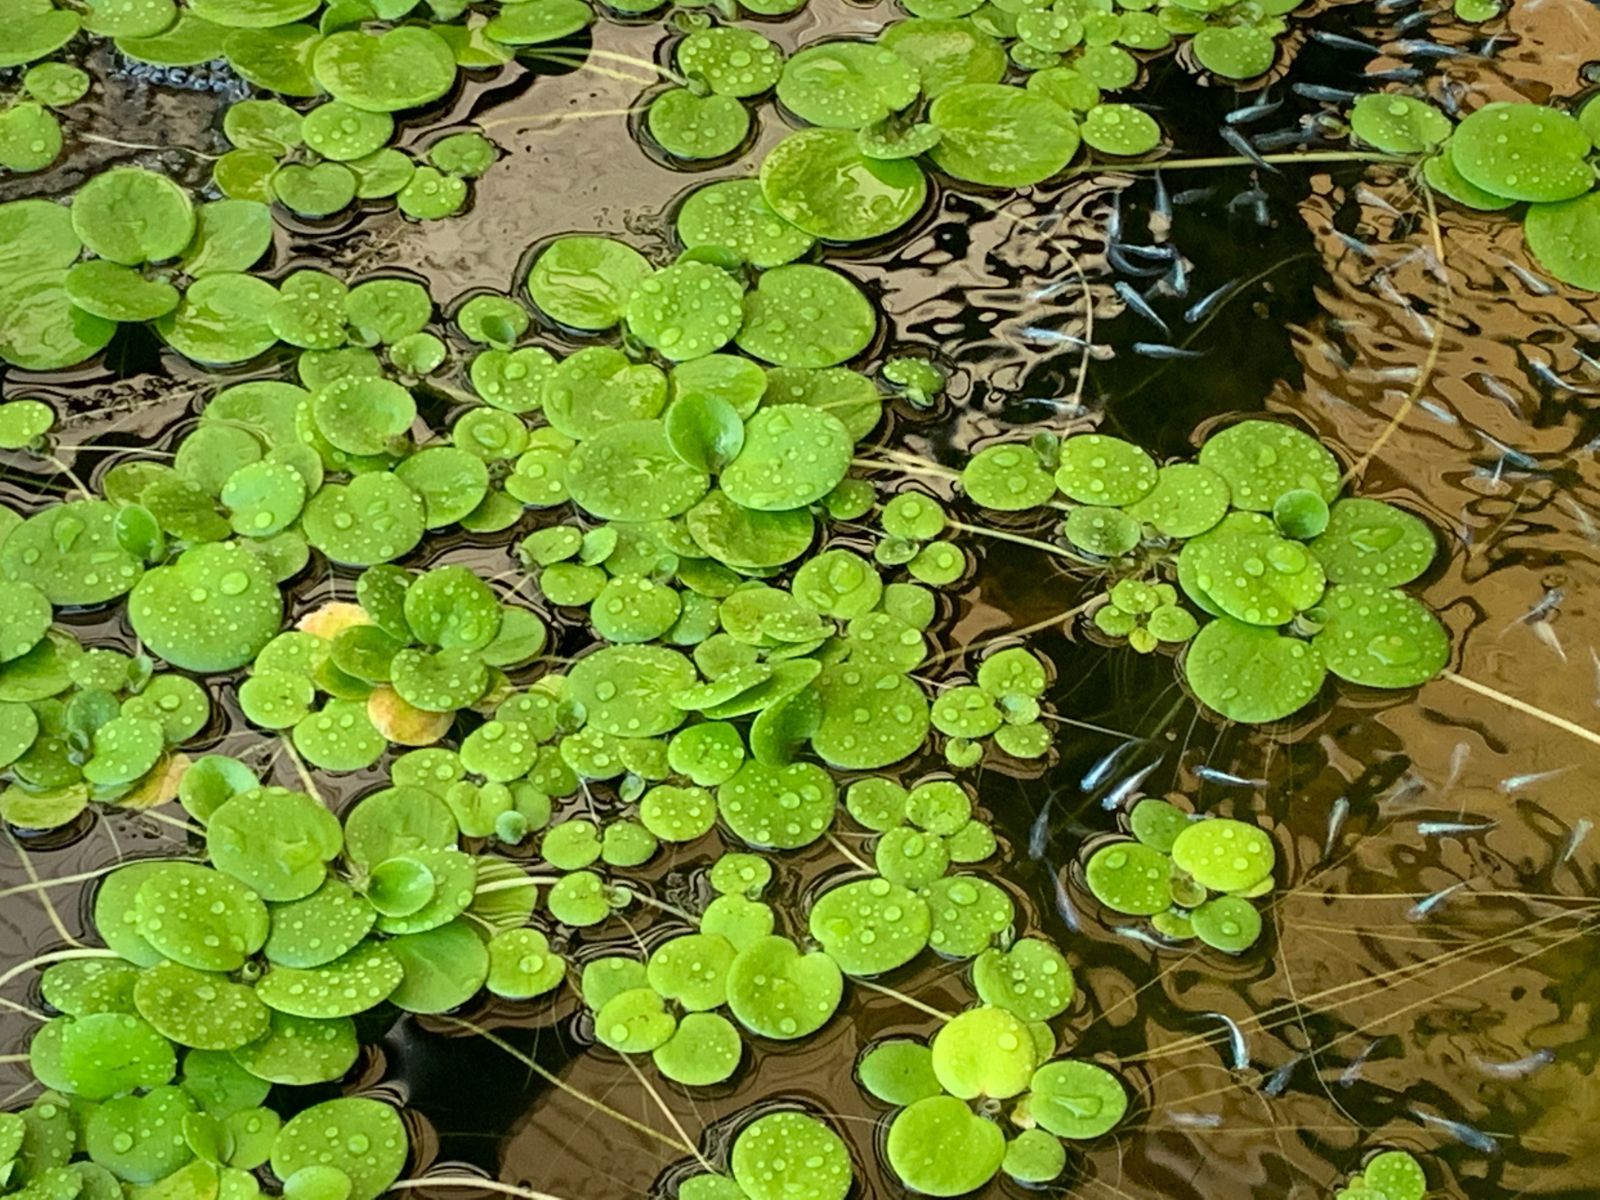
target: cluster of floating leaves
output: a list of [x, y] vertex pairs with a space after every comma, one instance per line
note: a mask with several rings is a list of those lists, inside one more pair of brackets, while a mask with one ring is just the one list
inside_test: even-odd
[[59, 158], [64, 139], [56, 111], [70, 106], [86, 96], [92, 83], [86, 72], [71, 64], [45, 62], [33, 64], [21, 77], [20, 93], [7, 97], [0, 112], [0, 169], [21, 174], [45, 170]]
[[1378, 93], [1361, 97], [1351, 108], [1350, 125], [1354, 137], [1385, 152], [1420, 159], [1420, 177], [1427, 187], [1470, 210], [1503, 211], [1525, 203], [1523, 226], [1527, 247], [1536, 261], [1562, 283], [1600, 292], [1600, 175], [1595, 164], [1600, 142], [1600, 104], [1591, 99], [1574, 113], [1561, 108], [1522, 102], [1488, 103], [1456, 122], [1430, 102], [1402, 94]]
[[[1097, 629], [1144, 652], [1187, 643], [1181, 667], [1196, 697], [1223, 716], [1255, 724], [1285, 718], [1313, 701], [1329, 673], [1354, 685], [1393, 689], [1414, 687], [1434, 677], [1448, 662], [1449, 636], [1423, 603], [1400, 589], [1425, 573], [1436, 555], [1435, 535], [1419, 517], [1384, 501], [1341, 496], [1346, 479], [1331, 452], [1305, 431], [1277, 421], [1246, 420], [1208, 437], [1195, 461], [1159, 465], [1142, 449], [1119, 438], [1097, 434], [992, 445], [976, 454], [962, 472], [963, 489], [975, 505], [1011, 513], [1054, 504], [1068, 509], [1061, 533], [1074, 551], [1119, 576], [1091, 617]], [[1204, 618], [1179, 603], [1179, 591]]]
[[1263, 930], [1261, 915], [1249, 901], [1271, 892], [1276, 855], [1270, 836], [1255, 826], [1235, 819], [1212, 817], [1195, 820], [1169, 801], [1143, 797], [1127, 813], [1132, 840], [1122, 838], [1099, 846], [1088, 858], [1084, 871], [1086, 885], [1099, 901], [1115, 913], [1148, 918], [1155, 931], [1171, 943], [1182, 943], [1196, 938], [1214, 949], [1236, 954], [1253, 947]]
[[1388, 1150], [1377, 1153], [1366, 1162], [1362, 1170], [1349, 1178], [1346, 1183], [1333, 1192], [1334, 1200], [1422, 1200], [1427, 1190], [1425, 1171], [1415, 1157], [1406, 1151]]
[[[132, 454], [98, 479], [100, 493], [0, 521], [0, 751], [11, 751], [0, 815], [21, 828], [54, 828], [100, 801], [138, 809], [178, 798], [204, 842], [204, 859], [140, 860], [106, 876], [93, 913], [106, 949], [59, 953], [41, 983], [52, 1012], [29, 1055], [46, 1096], [0, 1121], [0, 1160], [29, 1195], [254, 1196], [265, 1165], [292, 1200], [370, 1200], [404, 1169], [407, 1135], [390, 1106], [361, 1096], [325, 1102], [281, 1122], [267, 1089], [336, 1083], [397, 1013], [446, 1013], [489, 994], [528, 1003], [575, 986], [600, 1044], [689, 1089], [727, 1082], [754, 1047], [815, 1034], [862, 983], [933, 954], [965, 964], [976, 1001], [923, 1042], [899, 1037], [870, 1047], [857, 1065], [862, 1087], [892, 1110], [882, 1153], [912, 1191], [958, 1196], [996, 1177], [1047, 1185], [1066, 1170], [1068, 1144], [1114, 1130], [1130, 1101], [1113, 1071], [1057, 1052], [1076, 986], [1061, 948], [1018, 930], [1011, 897], [978, 869], [998, 846], [962, 770], [1049, 753], [1048, 666], [1019, 644], [992, 649], [935, 691], [923, 678], [940, 596], [971, 569], [942, 504], [912, 491], [885, 497], [853, 468], [885, 405], [876, 382], [851, 367], [877, 340], [877, 310], [847, 274], [802, 259], [820, 243], [870, 240], [905, 226], [924, 207], [930, 167], [960, 182], [1019, 188], [1062, 173], [1084, 145], [1110, 158], [1146, 155], [1162, 138], [1147, 112], [1102, 96], [1136, 85], [1144, 58], [1177, 48], [1222, 78], [1251, 79], [1272, 67], [1286, 3], [919, 0], [873, 42], [818, 42], [788, 57], [758, 32], [691, 20], [671, 59], [682, 82], [654, 97], [644, 127], [671, 158], [715, 162], [747, 143], [751, 103], [768, 93], [804, 127], [777, 142], [755, 177], [696, 188], [676, 212], [681, 257], [659, 266], [615, 239], [570, 235], [542, 247], [518, 297], [476, 293], [438, 326], [432, 297], [410, 280], [297, 271], [273, 283], [251, 273], [272, 243], [272, 203], [311, 219], [387, 195], [414, 218], [454, 213], [496, 152], [479, 133], [451, 133], [414, 158], [391, 147], [395, 114], [440, 100], [459, 78], [578, 34], [594, 16], [579, 0], [515, 0], [481, 13], [455, 0], [85, 0], [86, 12], [25, 0], [0, 17], [0, 65], [38, 64], [85, 29], [139, 62], [182, 67], [222, 59], [268, 98], [233, 105], [209, 203], [136, 166], [94, 176], [67, 207], [32, 200], [0, 207], [0, 358], [37, 371], [73, 366], [106, 348], [120, 323], [145, 322], [189, 360], [220, 367], [293, 347], [297, 377], [236, 384], [213, 394], [169, 465]], [[1442, 667], [1449, 644], [1432, 615], [1401, 591], [1434, 557], [1429, 528], [1392, 505], [1346, 497], [1333, 456], [1293, 427], [1253, 420], [1213, 435], [1195, 463], [1157, 464], [1135, 446], [1099, 434], [988, 447], [962, 471], [967, 499], [988, 510], [1065, 509], [1066, 556], [1117, 576], [1092, 622], [1142, 652], [1189, 643], [1184, 670], [1199, 699], [1231, 719], [1272, 721], [1311, 701], [1327, 672], [1369, 687], [1414, 687]], [[1085, 881], [1105, 907], [1232, 954], [1255, 942], [1274, 864], [1272, 842], [1255, 826], [1143, 799], [1128, 814], [1132, 834], [1092, 853]], [[719, 1171], [684, 1179], [681, 1200], [842, 1200], [853, 1184], [849, 1150], [820, 1117], [782, 1108], [743, 1126]], [[245, 719], [316, 769], [387, 772], [340, 819], [311, 791], [270, 787], [238, 759], [178, 753], [210, 718], [206, 692], [181, 672], [228, 677]], [[458, 566], [397, 566], [442, 530], [509, 531], [533, 510], [514, 589]], [[845, 834], [866, 854], [792, 913], [763, 899], [790, 854]], [[0, 125], [0, 155], [49, 135], [34, 109], [72, 102], [74, 68], [42, 63]], [[634, 877], [667, 846], [705, 849], [708, 902], [668, 906]], [[83, 646], [54, 625], [55, 611], [124, 601], [145, 656]], [[281, 590], [314, 556], [354, 575], [356, 602], [324, 603], [285, 629]], [[1347, 1200], [1419, 1200], [1421, 1167], [1391, 1151], [1345, 1185]], [[0, 406], [0, 446], [49, 456], [50, 407], [27, 399]], [[645, 949], [604, 935], [635, 904], [665, 911], [682, 926]], [[912, 406], [926, 406], [945, 382], [931, 362], [896, 357], [882, 374]], [[549, 622], [579, 622], [587, 651], [559, 665], [545, 655]], [[565, 358], [524, 338], [534, 329], [585, 341]], [[626, 18], [660, 6], [611, 3]], [[767, 17], [796, 5], [745, 3]]]

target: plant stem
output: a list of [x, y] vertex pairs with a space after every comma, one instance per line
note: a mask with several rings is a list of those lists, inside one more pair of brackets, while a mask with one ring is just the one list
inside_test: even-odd
[[963, 656], [1000, 641], [1008, 641], [1070, 620], [1086, 611], [1100, 600], [1096, 596], [1072, 608], [1045, 618], [1018, 629], [1009, 630], [967, 645], [953, 647], [949, 650], [926, 659], [922, 665], [926, 666], [955, 657]]
[[1079, 556], [1055, 544], [1022, 535], [958, 521], [949, 521], [948, 527], [955, 530], [981, 536], [989, 537], [1040, 550], [1084, 566], [1092, 565]]
[[700, 918], [681, 908], [631, 888], [624, 888], [630, 898], [649, 906], [676, 916], [698, 927]]
[[14, 966], [0, 975], [0, 987], [26, 972], [35, 968], [65, 961], [84, 959], [120, 959], [121, 955], [109, 949], [86, 947], [82, 948], [55, 951], [40, 955]]
[[[1171, 159], [1135, 164], [1084, 163], [1067, 174], [1071, 176], [1102, 173], [1137, 173], [1172, 170], [1205, 169], [1257, 165], [1256, 159], [1241, 155], [1180, 159]], [[1314, 151], [1262, 155], [1259, 160], [1274, 165], [1287, 165], [1360, 162], [1408, 165], [1411, 160], [1391, 154], [1362, 151]]]
[[953, 1015], [929, 1005], [893, 988], [864, 979], [853, 979], [852, 982], [860, 986], [896, 999], [926, 1014], [947, 1022], [953, 1019]]
[[38, 891], [40, 902], [52, 925], [63, 940], [72, 946], [81, 948], [85, 944], [68, 930], [50, 898], [43, 890], [40, 878], [33, 865], [31, 856], [15, 835], [7, 828], [7, 837], [17, 854], [32, 887]]
[[1514, 710], [1530, 716], [1600, 747], [1600, 734], [1486, 685], [1475, 681], [1450, 670], [1443, 670], [1440, 677], [1463, 688], [1495, 701]]
[[566, 1200], [552, 1194], [476, 1176], [456, 1176], [419, 1177], [395, 1182], [389, 1186], [389, 1191], [416, 1190], [434, 1188], [468, 1188], [492, 1192], [520, 1198], [524, 1200]]
[[1444, 325], [1448, 320], [1453, 306], [1454, 294], [1444, 263], [1445, 254], [1438, 215], [1431, 189], [1425, 185], [1421, 189], [1429, 218], [1429, 232], [1440, 267], [1439, 281], [1441, 300], [1425, 360], [1416, 380], [1391, 419], [1369, 448], [1342, 477], [1341, 486], [1361, 477], [1366, 468], [1404, 421], [1426, 389], [1436, 368], [1442, 352]]
[[828, 833], [827, 838], [828, 842], [841, 854], [861, 869], [871, 872], [876, 873], [873, 867], [858, 856], [842, 843], [834, 833]]
[[692, 1157], [696, 1156], [696, 1148], [685, 1141], [681, 1141], [627, 1115], [584, 1093], [545, 1068], [535, 1060], [492, 1032], [460, 1018], [445, 1016], [443, 1020], [483, 1038], [523, 1064], [547, 1083], [599, 1112], [640, 1133], [656, 1140], [679, 1152]]

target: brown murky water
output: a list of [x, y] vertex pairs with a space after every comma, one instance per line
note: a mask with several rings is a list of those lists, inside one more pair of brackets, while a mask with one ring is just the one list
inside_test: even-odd
[[[1035, 636], [1057, 667], [1060, 756], [1031, 779], [986, 774], [980, 795], [1004, 835], [1006, 883], [1027, 922], [1063, 943], [1083, 985], [1064, 1035], [1074, 1053], [1118, 1056], [1140, 1095], [1125, 1127], [1075, 1158], [1063, 1191], [1090, 1197], [1288, 1200], [1326, 1196], [1369, 1146], [1400, 1146], [1426, 1156], [1438, 1197], [1592, 1197], [1600, 1193], [1597, 905], [1597, 806], [1600, 687], [1599, 471], [1600, 300], [1539, 283], [1511, 221], [1427, 205], [1405, 177], [1383, 168], [1165, 171], [1170, 229], [1149, 175], [1105, 173], [1019, 200], [943, 193], [911, 237], [844, 262], [882, 301], [894, 346], [921, 345], [956, 372], [938, 411], [893, 413], [886, 441], [942, 461], [1003, 432], [1097, 421], [1166, 454], [1192, 449], [1223, 416], [1262, 409], [1294, 415], [1353, 464], [1374, 449], [1363, 487], [1428, 515], [1448, 543], [1424, 590], [1455, 636], [1455, 673], [1580, 727], [1568, 730], [1450, 678], [1399, 697], [1328, 688], [1319, 707], [1285, 730], [1224, 727], [1185, 697], [1169, 659], [1107, 650], [1057, 626]], [[406, 131], [413, 142], [456, 124], [482, 123], [507, 150], [464, 217], [419, 228], [388, 213], [281, 235], [277, 263], [413, 271], [445, 302], [480, 289], [516, 290], [528, 263], [512, 252], [579, 229], [625, 235], [647, 252], [666, 249], [673, 202], [706, 175], [667, 170], [631, 141], [627, 114], [647, 91], [642, 72], [613, 59], [605, 72], [503, 73]], [[370, 1054], [361, 1078], [411, 1105], [422, 1163], [474, 1164], [503, 1181], [582, 1200], [649, 1196], [693, 1165], [542, 1083], [515, 1060], [436, 1019], [403, 1019]], [[1199, 809], [1258, 820], [1276, 836], [1281, 868], [1267, 938], [1239, 961], [1155, 949], [1111, 931], [1074, 867], [1115, 820], [1102, 801], [1144, 769], [1144, 793], [1187, 795]], [[653, 1097], [616, 1056], [596, 1052], [574, 999], [537, 1006], [487, 1004], [467, 1017], [497, 1028], [580, 1091], [661, 1127], [664, 1107], [714, 1157], [732, 1118], [758, 1103], [795, 1098], [833, 1114], [856, 1153], [862, 1196], [901, 1194], [877, 1169], [882, 1114], [852, 1081], [854, 1057], [874, 1037], [928, 1032], [926, 1021], [893, 1000], [855, 989], [849, 1009], [798, 1047], [766, 1047], [732, 1084], [690, 1097], [664, 1084]], [[1489, 100], [1574, 97], [1600, 61], [1600, 9], [1585, 0], [1517, 0], [1506, 19], [1474, 31], [1447, 19], [1396, 35], [1397, 12], [1315, 4], [1306, 25], [1377, 41], [1438, 36], [1462, 55], [1365, 57], [1297, 35], [1296, 81], [1360, 90], [1364, 73], [1419, 66], [1429, 93], [1470, 109]], [[0, 383], [6, 397], [45, 391], [62, 405], [64, 458], [83, 471], [102, 469], [114, 448], [167, 445], [207, 395], [197, 374], [151, 344], [134, 344], [105, 369]], [[946, 646], [988, 638], [1072, 607], [1094, 590], [1022, 548], [986, 541], [970, 585], [948, 602]], [[1114, 207], [1130, 240], [1164, 236], [1186, 256], [1189, 295], [1156, 302], [1179, 341], [1206, 356], [1173, 364], [1133, 354], [1132, 343], [1167, 339], [1114, 296], [1104, 225]], [[112, 82], [92, 132], [217, 152], [213, 100]], [[55, 876], [177, 846], [164, 826], [115, 817], [30, 848], [34, 868]], [[1215, 126], [1239, 100], [1170, 72], [1146, 93], [1188, 154], [1228, 153]], [[0, 184], [0, 198], [68, 192], [87, 169], [126, 156], [194, 178], [205, 161], [178, 152], [131, 152], [81, 143], [49, 177]], [[788, 46], [880, 28], [893, 8], [818, 0], [770, 33]], [[0, 911], [0, 958], [17, 962], [58, 938], [36, 902], [11, 897]], [[929, 964], [889, 982], [939, 1007], [965, 1002], [959, 967]], [[662, 26], [599, 24], [597, 48], [659, 61]], [[205, 745], [265, 763], [273, 748], [226, 712]], [[511, 567], [504, 535], [435, 550], [493, 572]], [[683, 895], [710, 852], [660, 859], [660, 894]], [[768, 105], [748, 153], [715, 175], [747, 174], [785, 127]], [[1274, 129], [1323, 108], [1276, 81]], [[1242, 286], [1208, 321], [1185, 324], [1188, 305], [1230, 280]], [[31, 481], [9, 469], [2, 499], [23, 509], [60, 480]], [[796, 902], [838, 864], [819, 852], [788, 877]], [[349, 585], [321, 577], [298, 588], [305, 606]], [[28, 1022], [0, 1019], [7, 1052], [23, 1048]], [[73, 932], [86, 928], [85, 903], [61, 903]], [[637, 933], [648, 943], [673, 931], [662, 921]], [[12, 853], [2, 882], [26, 878]]]

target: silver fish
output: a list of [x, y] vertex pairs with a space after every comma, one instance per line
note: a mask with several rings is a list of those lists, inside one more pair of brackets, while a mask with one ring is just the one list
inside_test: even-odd
[[1356, 98], [1357, 93], [1349, 90], [1318, 84], [1294, 83], [1291, 90], [1302, 97], [1313, 100], [1341, 104], [1345, 104]]
[[1380, 1037], [1368, 1043], [1356, 1057], [1349, 1063], [1341, 1074], [1339, 1080], [1340, 1085], [1346, 1087], [1351, 1086], [1358, 1081], [1362, 1074], [1365, 1064], [1376, 1048], [1383, 1042], [1384, 1038]]
[[1268, 781], [1263, 779], [1253, 779], [1226, 772], [1207, 766], [1200, 766], [1195, 768], [1195, 774], [1204, 781], [1234, 786], [1259, 788], [1268, 786]]
[[1221, 1116], [1217, 1114], [1208, 1114], [1184, 1112], [1173, 1112], [1169, 1111], [1166, 1115], [1174, 1125], [1196, 1128], [1214, 1128], [1221, 1124]]
[[1563, 775], [1575, 769], [1571, 766], [1549, 770], [1515, 775], [1502, 779], [1497, 789], [1503, 794], [1512, 794]]
[[1145, 299], [1126, 281], [1118, 280], [1113, 283], [1113, 288], [1116, 293], [1132, 311], [1156, 326], [1167, 336], [1171, 337], [1171, 329], [1167, 324]]
[[1424, 39], [1403, 39], [1395, 44], [1397, 50], [1401, 55], [1437, 59], [1476, 57], [1471, 51]]
[[1557, 609], [1566, 597], [1564, 589], [1557, 587], [1547, 589], [1545, 595], [1537, 602], [1518, 620], [1522, 623], [1531, 624], [1541, 620], [1553, 610]]
[[1342, 830], [1350, 810], [1350, 803], [1346, 797], [1341, 796], [1336, 799], [1331, 807], [1328, 831], [1326, 836], [1323, 855], [1325, 859], [1331, 857], [1333, 849]]
[[1282, 99], [1276, 100], [1265, 100], [1233, 111], [1225, 115], [1224, 120], [1228, 125], [1238, 125], [1252, 123], [1280, 109], [1284, 103]]
[[1557, 860], [1556, 866], [1564, 865], [1570, 859], [1593, 828], [1593, 823], [1589, 818], [1580, 817], [1574, 824], [1572, 829]]
[[1441, 1130], [1462, 1143], [1485, 1154], [1497, 1154], [1499, 1150], [1498, 1144], [1490, 1135], [1466, 1123], [1430, 1114], [1413, 1106], [1410, 1111], [1420, 1120]]
[[1450, 895], [1466, 886], [1466, 881], [1462, 880], [1438, 891], [1420, 901], [1411, 908], [1407, 915], [1410, 920], [1419, 920], [1425, 917], [1445, 901]]
[[1190, 360], [1204, 357], [1204, 352], [1171, 345], [1145, 342], [1135, 342], [1132, 347], [1134, 353], [1147, 357], [1164, 360]]
[[1554, 294], [1556, 289], [1553, 285], [1530, 272], [1519, 264], [1502, 256], [1502, 261], [1505, 267], [1536, 295], [1541, 296], [1548, 296]]
[[1234, 279], [1223, 284], [1196, 302], [1182, 316], [1186, 323], [1193, 324], [1198, 322], [1211, 314], [1230, 294], [1240, 280]]
[[1285, 1091], [1295, 1070], [1302, 1060], [1297, 1057], [1284, 1064], [1272, 1073], [1267, 1079], [1261, 1089], [1262, 1093], [1271, 1098], [1277, 1098]]
[[1255, 146], [1237, 129], [1225, 126], [1220, 131], [1223, 140], [1239, 153], [1261, 168], [1276, 173], [1280, 173], [1278, 168], [1265, 160]]
[[1339, 49], [1368, 54], [1376, 54], [1379, 48], [1372, 43], [1325, 30], [1317, 29], [1311, 32], [1312, 38], [1326, 45]]
[[1243, 1070], [1249, 1067], [1249, 1058], [1248, 1047], [1242, 1030], [1232, 1018], [1223, 1013], [1215, 1011], [1209, 1011], [1201, 1015], [1213, 1017], [1223, 1024], [1227, 1032], [1234, 1070]]
[[1458, 821], [1420, 821], [1417, 826], [1418, 832], [1424, 836], [1447, 836], [1488, 832], [1497, 827], [1499, 822], [1492, 820], [1478, 822]]
[[1555, 1055], [1549, 1049], [1540, 1049], [1520, 1059], [1509, 1062], [1493, 1062], [1481, 1059], [1474, 1060], [1476, 1066], [1485, 1073], [1501, 1079], [1517, 1079], [1524, 1078], [1555, 1060]]
[[1082, 923], [1059, 871], [1053, 875], [1056, 906], [1058, 914], [1070, 930], [1075, 933], [1082, 931]]

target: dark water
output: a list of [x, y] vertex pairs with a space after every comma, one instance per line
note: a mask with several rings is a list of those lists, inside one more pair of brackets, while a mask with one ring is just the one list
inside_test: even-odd
[[[1596, 656], [1600, 302], [1534, 280], [1514, 222], [1449, 209], [1434, 224], [1407, 179], [1384, 169], [1293, 167], [1278, 175], [1235, 169], [1164, 173], [1170, 228], [1150, 176], [1109, 172], [1022, 198], [941, 193], [910, 237], [848, 255], [843, 265], [881, 300], [895, 351], [921, 346], [955, 373], [936, 411], [894, 410], [884, 442], [947, 463], [1000, 434], [1098, 424], [1167, 455], [1189, 452], [1221, 418], [1261, 410], [1294, 416], [1355, 463], [1381, 439], [1363, 488], [1428, 516], [1446, 545], [1423, 590], [1452, 631], [1459, 675], [1581, 727], [1570, 731], [1447, 678], [1400, 697], [1333, 688], [1288, 728], [1226, 728], [1183, 695], [1171, 659], [1107, 649], [1056, 623], [1031, 638], [1055, 662], [1060, 754], [1028, 778], [986, 772], [979, 793], [1000, 829], [1020, 920], [1063, 944], [1081, 981], [1063, 1048], [1119, 1060], [1139, 1099], [1123, 1128], [1075, 1156], [1060, 1191], [1091, 1197], [1264, 1199], [1324, 1197], [1369, 1147], [1401, 1146], [1426, 1157], [1434, 1196], [1590, 1198], [1600, 1193], [1596, 913], [1597, 809], [1600, 660]], [[667, 249], [673, 202], [707, 174], [671, 171], [639, 150], [624, 114], [647, 91], [637, 67], [595, 59], [609, 72], [509, 69], [405, 129], [406, 144], [476, 121], [507, 149], [463, 217], [419, 227], [386, 212], [280, 233], [277, 266], [414, 272], [445, 302], [485, 288], [517, 291], [533, 245], [567, 231], [615, 232], [649, 253]], [[505, 1182], [586, 1200], [646, 1196], [690, 1169], [669, 1150], [602, 1117], [500, 1051], [438, 1019], [404, 1019], [368, 1054], [359, 1077], [410, 1106], [421, 1162], [472, 1165]], [[1239, 960], [1154, 949], [1114, 932], [1079, 881], [1075, 865], [1116, 823], [1105, 799], [1146, 768], [1142, 791], [1259, 822], [1277, 838], [1280, 883], [1263, 943]], [[1462, 104], [1575, 96], [1600, 58], [1600, 10], [1584, 0], [1519, 0], [1506, 19], [1475, 30], [1447, 19], [1408, 34], [1476, 50], [1494, 33], [1493, 57], [1368, 57], [1293, 34], [1295, 82], [1359, 90], [1364, 73], [1417, 65], [1429, 94]], [[851, 1067], [871, 1038], [929, 1032], [902, 1004], [855, 988], [847, 1011], [797, 1047], [765, 1047], [730, 1086], [689, 1095], [661, 1083], [658, 1097], [713, 1159], [749, 1105], [795, 1099], [830, 1114], [854, 1148], [862, 1196], [901, 1194], [877, 1169], [883, 1113], [855, 1087]], [[4, 397], [46, 393], [59, 407], [62, 458], [87, 477], [132, 448], [164, 448], [188, 426], [211, 384], [152, 341], [133, 339], [73, 378], [5, 378]], [[1074, 607], [1097, 589], [1014, 545], [974, 543], [977, 571], [946, 602], [944, 648], [995, 637]], [[614, 1055], [594, 1052], [575, 997], [536, 1006], [488, 1003], [471, 1012], [579, 1090], [659, 1127], [658, 1103]], [[1153, 301], [1195, 361], [1161, 362], [1130, 353], [1133, 341], [1167, 339], [1115, 296], [1104, 227], [1115, 206], [1129, 240], [1169, 240], [1188, 262], [1188, 296]], [[122, 85], [112, 71], [105, 104], [75, 126], [98, 136], [219, 151], [215, 95]], [[117, 816], [30, 848], [36, 870], [56, 876], [178, 846], [163, 825]], [[1259, 98], [1203, 87], [1169, 63], [1143, 93], [1186, 155], [1228, 154], [1216, 132], [1222, 113]], [[43, 178], [0, 183], [0, 198], [69, 192], [86, 172], [127, 159], [201, 179], [206, 162], [192, 155], [71, 143], [65, 165]], [[894, 10], [815, 0], [804, 14], [766, 30], [787, 46], [878, 29]], [[35, 901], [11, 897], [0, 912], [0, 956], [16, 962], [57, 938]], [[1302, 25], [1393, 43], [1395, 19], [1366, 6], [1311, 5]], [[929, 963], [886, 981], [940, 1008], [966, 1003], [959, 966]], [[661, 61], [662, 26], [599, 24], [596, 48]], [[223, 711], [203, 745], [265, 764], [273, 747]], [[684, 897], [712, 854], [676, 852], [652, 864], [662, 898]], [[503, 535], [428, 548], [492, 574], [512, 567]], [[791, 911], [839, 862], [824, 849], [786, 870]], [[62, 483], [13, 462], [2, 498], [22, 509]], [[748, 152], [710, 175], [746, 174], [786, 128], [767, 104]], [[1288, 79], [1271, 85], [1288, 102], [1258, 130], [1288, 128], [1328, 107], [1288, 93]], [[1203, 324], [1183, 321], [1195, 299], [1232, 280], [1240, 289]], [[325, 576], [296, 586], [302, 610], [351, 587]], [[73, 932], [87, 928], [83, 904], [54, 893]], [[28, 1023], [2, 1018], [7, 1051], [23, 1048]], [[1081, 782], [1112, 751], [1116, 767], [1092, 793]], [[666, 920], [639, 931], [648, 943], [673, 931]], [[1238, 1023], [1245, 1045], [1233, 1046], [1218, 1013]], [[1419, 901], [1455, 884], [1459, 888], [1419, 914]], [[12, 854], [2, 882], [26, 879]]]

